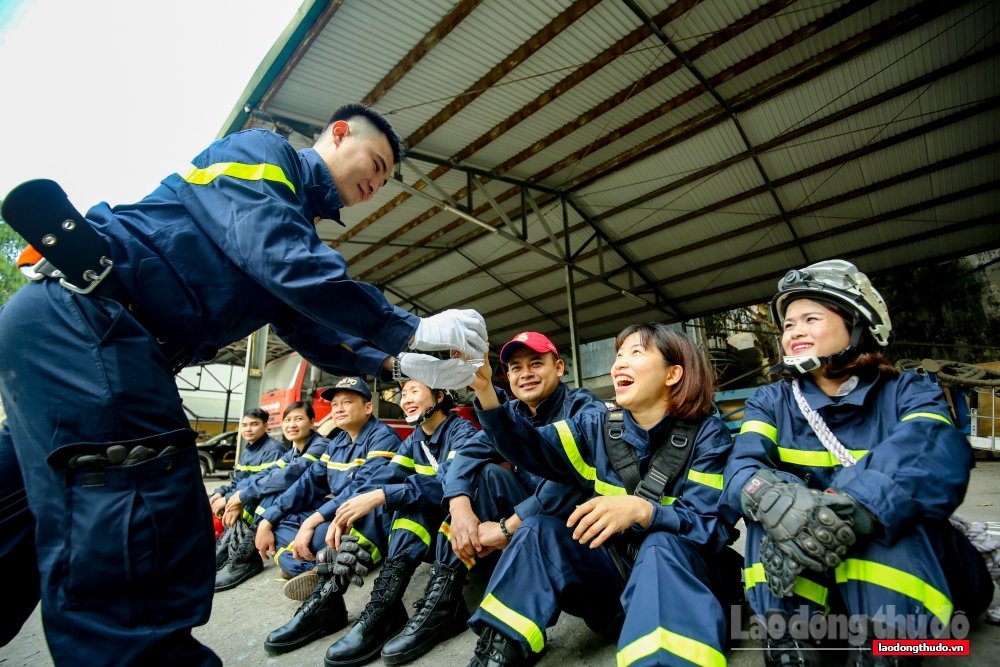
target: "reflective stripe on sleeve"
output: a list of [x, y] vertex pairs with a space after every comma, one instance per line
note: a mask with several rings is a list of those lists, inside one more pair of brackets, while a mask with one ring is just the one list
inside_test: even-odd
[[417, 535], [425, 544], [429, 549], [431, 545], [431, 540], [429, 532], [421, 525], [409, 519], [399, 518], [394, 521], [392, 525], [392, 530], [407, 530]]
[[[827, 451], [804, 450], [778, 447], [778, 451], [779, 459], [783, 462], [795, 465], [817, 467], [833, 467], [841, 465], [840, 461], [831, 453]], [[870, 450], [847, 450], [856, 460], [860, 460]]]
[[437, 473], [432, 466], [424, 465], [417, 463], [411, 458], [400, 455], [395, 455], [390, 462], [409, 468], [414, 469], [416, 473], [426, 475], [434, 475]]
[[370, 553], [372, 557], [373, 563], [377, 563], [383, 558], [379, 550], [373, 542], [359, 532], [356, 528], [352, 527], [348, 534], [358, 537], [359, 543], [363, 545], [368, 545]]
[[778, 444], [778, 433], [776, 427], [761, 421], [750, 420], [743, 423], [739, 434], [750, 433], [757, 433], [769, 439], [776, 445]]
[[511, 609], [502, 603], [490, 593], [483, 601], [480, 608], [489, 613], [521, 636], [525, 638], [534, 653], [539, 653], [544, 647], [545, 641], [543, 633], [533, 621]]
[[198, 168], [192, 163], [177, 173], [181, 178], [192, 185], [208, 185], [221, 176], [226, 176], [242, 180], [251, 181], [267, 180], [287, 185], [294, 194], [296, 190], [294, 185], [289, 181], [281, 167], [267, 163], [255, 164], [245, 164], [233, 162], [222, 162], [212, 164], [204, 168]]
[[264, 514], [266, 512], [266, 508], [262, 506], [258, 505], [254, 511], [254, 514], [259, 516]]
[[315, 456], [308, 454], [303, 454], [302, 457], [306, 459], [314, 462], [318, 460]]
[[257, 465], [245, 465], [237, 464], [235, 467], [236, 470], [242, 472], [258, 472], [275, 465], [279, 465], [279, 467], [284, 467], [285, 465], [284, 461], [280, 459], [277, 460]]
[[872, 561], [848, 558], [835, 569], [836, 582], [840, 584], [853, 580], [881, 586], [921, 602], [927, 610], [935, 615], [946, 628], [949, 624], [954, 608], [950, 599], [936, 588], [914, 575], [886, 565]]
[[923, 412], [915, 412], [903, 416], [900, 421], [903, 422], [918, 418], [926, 418], [941, 421], [949, 425], [953, 425], [950, 419], [944, 416], [935, 413]]
[[359, 458], [347, 463], [341, 463], [333, 461], [327, 461], [327, 469], [347, 470], [353, 467], [358, 467], [364, 464], [365, 459]]
[[626, 489], [603, 481], [597, 478], [597, 472], [595, 467], [589, 465], [583, 460], [574, 436], [569, 425], [566, 421], [560, 421], [553, 424], [556, 429], [567, 457], [578, 474], [583, 478], [594, 482], [594, 491], [601, 495], [627, 495]]
[[391, 459], [396, 456], [396, 453], [388, 451], [375, 450], [368, 452], [367, 457], [369, 459], [378, 457]]
[[723, 474], [718, 474], [708, 473], [697, 471], [693, 469], [689, 469], [688, 474], [688, 479], [690, 480], [718, 490], [722, 490], [724, 485]]
[[457, 451], [453, 450], [451, 451], [450, 451], [447, 457], [447, 460], [451, 460], [455, 458]]
[[662, 650], [680, 657], [696, 665], [703, 667], [726, 667], [726, 659], [724, 655], [712, 646], [670, 631], [658, 626], [656, 630], [630, 643], [617, 654], [617, 667], [627, 667], [636, 661]]

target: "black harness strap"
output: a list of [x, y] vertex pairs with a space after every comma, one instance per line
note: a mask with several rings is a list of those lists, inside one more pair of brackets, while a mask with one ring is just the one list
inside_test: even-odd
[[667, 435], [666, 442], [655, 449], [646, 478], [642, 478], [635, 448], [623, 439], [623, 410], [619, 408], [609, 412], [604, 424], [605, 445], [611, 463], [623, 482], [628, 493], [640, 496], [656, 504], [660, 503], [666, 489], [686, 470], [693, 448], [695, 437], [702, 422], [676, 420]]

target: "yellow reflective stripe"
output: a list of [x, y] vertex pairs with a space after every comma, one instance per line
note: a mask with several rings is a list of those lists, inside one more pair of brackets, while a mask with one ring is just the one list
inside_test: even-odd
[[382, 559], [381, 553], [374, 543], [359, 532], [353, 526], [348, 534], [357, 536], [360, 544], [369, 546], [369, 550], [374, 564], [378, 562]]
[[303, 454], [302, 457], [309, 460], [314, 462], [318, 460], [315, 456], [308, 454]]
[[676, 497], [667, 496], [663, 496], [661, 500], [661, 505], [671, 505], [676, 501]]
[[353, 461], [345, 463], [341, 463], [333, 461], [327, 461], [327, 469], [346, 470], [363, 465], [365, 461], [365, 459], [358, 458]]
[[950, 621], [954, 608], [949, 598], [928, 583], [909, 573], [877, 562], [857, 559], [848, 559], [836, 568], [835, 575], [838, 585], [851, 580], [860, 581], [884, 587], [921, 602], [925, 608], [939, 618], [943, 625], [947, 626]]
[[451, 460], [455, 458], [457, 451], [452, 450], [454, 451], [449, 452], [448, 457], [447, 455], [447, 460]]
[[[440, 527], [438, 533], [444, 534], [449, 543], [452, 541], [451, 534], [450, 524], [443, 522]], [[456, 554], [462, 562], [466, 565], [467, 569], [471, 569], [476, 563], [475, 559]]]
[[248, 511], [244, 508], [242, 515], [243, 520], [248, 524], [252, 525], [254, 522], [254, 516]]
[[367, 454], [367, 458], [379, 457], [393, 459], [396, 455], [396, 453], [388, 451], [373, 450]]
[[414, 469], [416, 473], [426, 475], [434, 475], [437, 473], [432, 466], [424, 465], [417, 463], [411, 458], [400, 455], [394, 455], [391, 462], [408, 468]]
[[254, 512], [255, 515], [262, 515], [266, 512], [266, 508], [262, 506], [257, 506]]
[[545, 641], [543, 633], [534, 622], [503, 604], [490, 593], [482, 602], [480, 608], [489, 613], [526, 639], [534, 653], [540, 653], [544, 646]]
[[722, 490], [724, 485], [723, 480], [723, 474], [718, 474], [708, 473], [697, 471], [693, 469], [689, 469], [688, 476], [689, 480], [705, 485], [715, 489]]
[[941, 421], [949, 425], [953, 425], [950, 419], [944, 416], [935, 413], [923, 412], [915, 412], [903, 416], [900, 421], [906, 421], [917, 418], [927, 418]]
[[596, 468], [587, 464], [583, 459], [569, 425], [566, 421], [560, 421], [553, 424], [556, 429], [565, 452], [570, 462], [580, 476], [587, 480], [593, 481], [595, 492], [601, 495], [627, 495], [626, 489], [611, 484], [597, 478]]
[[323, 462], [328, 462], [330, 459], [330, 455], [326, 453], [325, 452], [322, 456], [321, 454], [320, 461]]
[[431, 539], [427, 530], [419, 524], [411, 520], [403, 518], [394, 520], [392, 527], [393, 531], [398, 529], [403, 530], [407, 530], [416, 534], [430, 549], [431, 543]]
[[265, 180], [282, 183], [288, 186], [292, 192], [296, 193], [295, 187], [279, 166], [265, 163], [255, 164], [245, 164], [233, 162], [223, 162], [212, 164], [204, 168], [198, 168], [191, 163], [177, 174], [187, 182], [196, 185], [208, 185], [221, 176], [226, 176], [242, 180], [253, 181]]
[[284, 552], [291, 551], [294, 544], [294, 541], [289, 543], [286, 547], [282, 547], [278, 549], [276, 553], [274, 554], [273, 559], [276, 565], [279, 564], [278, 560], [280, 555]]
[[279, 459], [276, 463], [276, 464], [279, 468], [283, 468], [287, 466], [287, 463], [283, 460]]
[[627, 667], [638, 660], [653, 654], [661, 649], [702, 667], [726, 667], [726, 661], [725, 656], [713, 647], [701, 642], [667, 630], [659, 626], [656, 630], [630, 643], [617, 654], [617, 667]]
[[275, 465], [280, 465], [280, 467], [284, 467], [284, 461], [280, 459], [277, 460], [257, 465], [244, 465], [238, 464], [234, 467], [237, 471], [248, 472], [258, 472]]
[[[823, 607], [826, 611], [830, 610], [827, 604], [829, 593], [827, 588], [818, 583], [802, 577], [797, 577], [792, 593]], [[760, 584], [766, 584], [767, 580], [766, 573], [763, 564], [758, 562], [749, 567], [744, 569], [745, 586], [748, 592], [753, 586]]]
[[759, 421], [752, 420], [744, 422], [741, 428], [740, 434], [749, 433], [756, 433], [768, 438], [776, 445], [778, 444], [778, 433], [776, 427], [765, 422]]
[[[827, 451], [802, 450], [778, 447], [779, 459], [786, 463], [803, 466], [822, 467], [833, 467], [841, 465], [840, 461], [831, 453]], [[870, 450], [848, 450], [853, 458], [859, 460]]]

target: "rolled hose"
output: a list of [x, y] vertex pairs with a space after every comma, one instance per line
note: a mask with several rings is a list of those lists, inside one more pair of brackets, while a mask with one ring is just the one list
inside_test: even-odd
[[895, 368], [900, 371], [912, 370], [921, 368], [937, 374], [938, 382], [944, 386], [987, 387], [1000, 387], [1000, 372], [965, 363], [949, 360], [921, 360], [903, 359], [896, 362]]

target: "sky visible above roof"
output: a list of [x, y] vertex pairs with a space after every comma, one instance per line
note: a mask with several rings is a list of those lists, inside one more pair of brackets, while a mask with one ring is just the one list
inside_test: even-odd
[[103, 200], [113, 205], [137, 201], [155, 188], [161, 179], [187, 163], [213, 141], [218, 130], [260, 62], [294, 15], [302, 0], [177, 0], [169, 4], [105, 0], [101, 2], [64, 2], [57, 0], [3, 0], [0, 4], [0, 156], [0, 199], [21, 181], [44, 177], [58, 181], [81, 211]]

